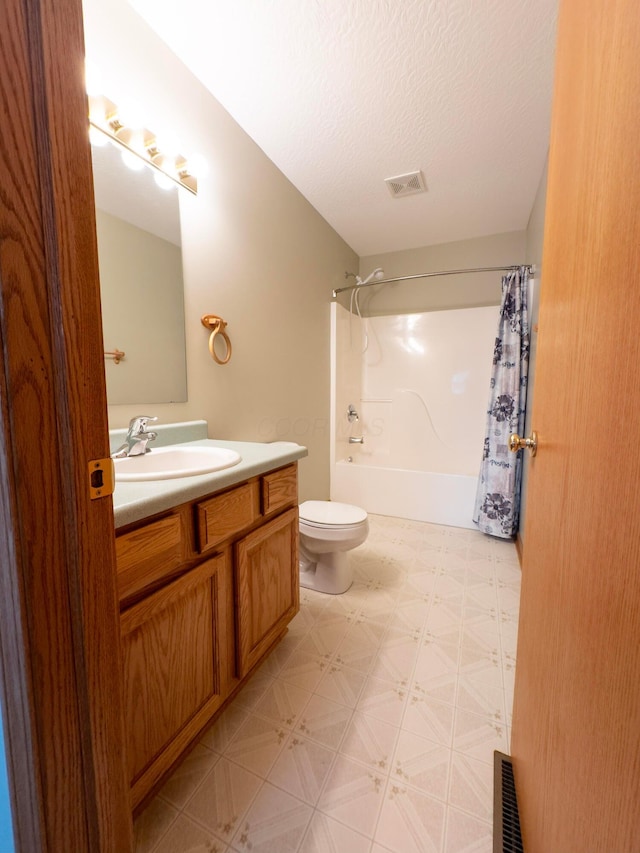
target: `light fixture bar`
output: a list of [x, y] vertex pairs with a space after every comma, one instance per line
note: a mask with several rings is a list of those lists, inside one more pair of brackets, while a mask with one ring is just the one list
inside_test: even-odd
[[[186, 158], [179, 154], [174, 156], [164, 155], [157, 145], [155, 134], [145, 128], [129, 128], [120, 121], [116, 104], [104, 96], [89, 95], [89, 125], [106, 136], [112, 142], [139, 158], [142, 162], [193, 194], [197, 196], [197, 179], [189, 170]], [[132, 139], [136, 139], [143, 144], [136, 146], [129, 144]], [[170, 168], [164, 168], [165, 160]]]

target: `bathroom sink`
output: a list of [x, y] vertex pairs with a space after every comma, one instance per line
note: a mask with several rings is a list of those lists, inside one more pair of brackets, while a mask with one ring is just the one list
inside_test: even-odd
[[193, 447], [185, 447], [167, 446], [153, 449], [143, 455], [118, 458], [114, 459], [116, 481], [139, 481], [160, 480], [184, 477], [213, 472], [234, 466], [241, 461], [241, 457], [237, 452], [225, 448], [201, 446]]

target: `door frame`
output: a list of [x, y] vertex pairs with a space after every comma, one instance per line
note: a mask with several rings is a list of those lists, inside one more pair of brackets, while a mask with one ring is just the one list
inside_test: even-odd
[[5, 117], [0, 155], [0, 525], [0, 684], [16, 851], [129, 851], [133, 847], [128, 784], [125, 768], [112, 498], [89, 499], [88, 461], [108, 457], [109, 449], [93, 190], [83, 73], [85, 59], [81, 0], [4, 0], [0, 14], [0, 107]]

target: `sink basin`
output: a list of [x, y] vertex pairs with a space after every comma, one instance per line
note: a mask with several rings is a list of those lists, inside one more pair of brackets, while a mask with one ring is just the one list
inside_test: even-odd
[[184, 477], [213, 472], [234, 466], [241, 461], [241, 457], [237, 452], [225, 448], [201, 446], [195, 447], [173, 447], [169, 446], [156, 448], [143, 455], [114, 459], [116, 481], [139, 481], [160, 480]]

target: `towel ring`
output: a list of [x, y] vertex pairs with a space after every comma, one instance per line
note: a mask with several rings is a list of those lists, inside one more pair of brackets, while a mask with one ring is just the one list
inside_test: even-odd
[[[223, 365], [227, 363], [231, 357], [232, 353], [232, 346], [229, 337], [225, 331], [227, 324], [222, 318], [216, 315], [208, 314], [202, 316], [201, 322], [204, 327], [211, 331], [209, 339], [209, 351], [211, 356], [216, 363]], [[214, 349], [215, 337], [219, 334], [222, 336], [226, 345], [226, 353], [224, 358], [220, 359]]]

